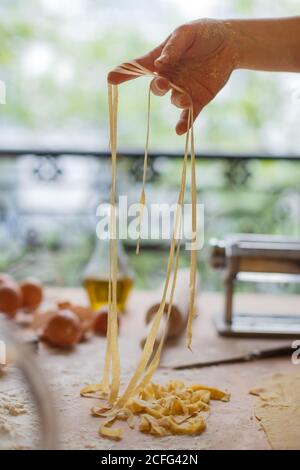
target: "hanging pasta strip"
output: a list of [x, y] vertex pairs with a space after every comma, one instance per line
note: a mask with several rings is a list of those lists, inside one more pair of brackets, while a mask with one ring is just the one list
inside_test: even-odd
[[[166, 328], [163, 337], [162, 337], [156, 354], [146, 373], [141, 385], [142, 386], [146, 386], [149, 381], [151, 380], [152, 376], [159, 364], [160, 360], [161, 353], [165, 338], [168, 323], [171, 312], [173, 301], [174, 291], [175, 291], [177, 275], [179, 259], [180, 249], [180, 234], [182, 227], [182, 217], [180, 220], [180, 224], [178, 227], [179, 231], [178, 236], [178, 241], [176, 253], [172, 285], [170, 297], [168, 305]], [[189, 145], [189, 138], [191, 119], [191, 110], [189, 110], [188, 119], [188, 128], [186, 137], [184, 157], [183, 164], [181, 180], [181, 184], [180, 191], [178, 199], [178, 204], [180, 205], [181, 211], [183, 207], [186, 183], [186, 174], [187, 164]], [[178, 222], [175, 222], [175, 231]]]
[[[100, 392], [99, 398], [108, 398], [110, 367], [112, 367], [111, 391], [108, 404], [92, 408], [92, 414], [106, 419], [98, 431], [101, 436], [117, 440], [122, 437], [122, 428], [111, 428], [116, 420], [127, 420], [130, 427], [134, 427], [134, 415], [140, 416], [139, 431], [163, 437], [172, 434], [190, 435], [199, 434], [205, 429], [205, 420], [200, 411], [209, 411], [209, 398], [228, 401], [229, 395], [216, 389], [197, 385], [187, 387], [180, 381], [170, 381], [165, 387], [150, 382], [153, 374], [158, 367], [170, 317], [177, 277], [181, 244], [182, 218], [182, 211], [186, 186], [187, 164], [190, 145], [191, 167], [192, 231], [190, 276], [189, 289], [189, 324], [188, 328], [189, 348], [191, 343], [191, 328], [194, 311], [196, 267], [196, 245], [197, 241], [196, 230], [196, 173], [192, 103], [188, 111], [188, 121], [179, 195], [176, 210], [173, 235], [171, 241], [163, 293], [160, 306], [152, 322], [151, 329], [135, 372], [123, 395], [117, 401], [120, 381], [120, 364], [118, 346], [117, 301], [117, 271], [118, 267], [116, 229], [116, 175], [118, 88], [109, 86], [108, 90], [110, 121], [110, 142], [112, 162], [111, 209], [110, 226], [110, 267], [108, 300], [109, 304], [107, 343], [104, 375], [102, 383], [85, 387], [80, 393], [84, 396], [89, 396], [93, 393]], [[150, 98], [148, 94], [148, 119], [144, 163], [143, 184], [141, 201], [145, 204], [145, 187], [147, 167], [150, 113]], [[165, 306], [168, 296], [167, 321], [154, 358], [149, 363]], [[125, 72], [135, 76], [148, 75], [155, 75], [136, 62], [125, 64]], [[195, 402], [193, 392], [198, 394]], [[172, 87], [183, 93], [177, 86]], [[106, 384], [106, 393], [103, 391]], [[169, 285], [171, 289], [169, 297]]]
[[129, 75], [134, 76], [142, 76], [143, 74], [139, 72], [136, 72], [132, 71], [119, 67], [115, 69], [116, 72]]
[[155, 353], [154, 357], [148, 367], [141, 382], [137, 387], [133, 395], [137, 393], [140, 390], [147, 386], [150, 381], [160, 362], [161, 354], [166, 336], [168, 327], [168, 324], [171, 312], [173, 300], [176, 284], [179, 260], [180, 248], [180, 241], [177, 242], [176, 250], [174, 267], [172, 284], [170, 296], [168, 304], [168, 308], [166, 316], [167, 316], [167, 319], [164, 331], [159, 343], [158, 347]]
[[[149, 84], [148, 94], [147, 117], [147, 127], [145, 149], [144, 157], [143, 174], [142, 190], [141, 191], [140, 199], [139, 228], [139, 235], [136, 248], [136, 254], [139, 254], [140, 249], [141, 229], [146, 197], [145, 192], [145, 188], [147, 175], [148, 157], [149, 140], [150, 130], [150, 123], [151, 101], [151, 89]], [[137, 62], [133, 60], [120, 66], [115, 69], [116, 72], [121, 73], [137, 76], [156, 76], [157, 74], [151, 71]], [[185, 93], [182, 89], [173, 84], [172, 85], [173, 88], [182, 93]]]
[[[140, 248], [141, 233], [142, 227], [142, 222], [144, 211], [145, 203], [146, 201], [145, 188], [147, 176], [148, 158], [149, 139], [150, 131], [150, 123], [151, 101], [151, 90], [149, 85], [148, 93], [147, 112], [147, 124], [146, 139], [144, 156], [143, 173], [142, 187], [139, 204], [140, 204], [139, 220], [138, 224], [139, 230], [139, 234], [136, 247], [136, 254], [139, 254]], [[135, 76], [149, 76], [156, 75], [135, 61], [131, 61], [120, 66], [115, 69], [116, 72]]]
[[[122, 74], [126, 74], [136, 76], [145, 76], [156, 77], [159, 75], [155, 72], [153, 72], [140, 64], [137, 62], [133, 60], [134, 61], [130, 61], [125, 64], [123, 64], [115, 69], [115, 72]], [[173, 83], [174, 82], [169, 81], [171, 88], [183, 94], [187, 95], [187, 93], [180, 87]]]
[[145, 369], [153, 352], [154, 343], [158, 332], [161, 321], [163, 315], [166, 302], [166, 297], [167, 291], [169, 284], [169, 280], [174, 257], [175, 239], [172, 239], [169, 256], [168, 262], [167, 271], [163, 293], [161, 303], [157, 312], [153, 320], [150, 331], [145, 343], [141, 356], [134, 374], [129, 383], [124, 393], [120, 398], [117, 404], [117, 407], [122, 408], [126, 403], [131, 396], [137, 385], [139, 380]]
[[149, 140], [150, 132], [150, 123], [151, 101], [151, 90], [149, 85], [148, 91], [147, 112], [147, 126], [146, 137], [144, 157], [143, 170], [143, 176], [141, 193], [140, 198], [139, 229], [139, 237], [137, 243], [136, 250], [136, 254], [139, 254], [140, 246], [141, 235], [143, 215], [144, 213], [144, 209], [146, 202], [145, 188], [146, 184], [147, 177], [148, 157]]
[[[112, 304], [112, 276], [111, 263], [110, 261], [109, 272], [108, 300], [108, 307], [109, 313], [108, 318], [106, 347], [104, 365], [103, 375], [102, 382], [102, 389], [109, 391], [110, 379], [111, 357], [112, 356], [111, 349], [111, 322], [110, 307]], [[112, 146], [113, 137], [113, 114], [114, 116], [113, 107], [113, 86], [108, 83], [108, 98], [109, 120], [109, 133], [110, 139], [109, 143], [111, 152], [112, 155], [113, 150]], [[109, 226], [110, 240], [112, 235], [111, 222], [112, 214], [110, 212], [109, 217]], [[113, 171], [112, 169], [112, 185], [113, 183]], [[110, 251], [110, 257], [111, 255], [111, 249]]]
[[[178, 230], [178, 218], [171, 242], [166, 274], [164, 289], [160, 306], [155, 316], [139, 362], [135, 372], [124, 393], [119, 399], [115, 408], [120, 408], [124, 406], [136, 389], [139, 381], [146, 368], [153, 351], [153, 347], [164, 311], [168, 289], [174, 261], [174, 254], [176, 250], [175, 262], [171, 295], [175, 288], [179, 252], [180, 248], [175, 236]], [[116, 245], [113, 244], [111, 252], [112, 292], [111, 316], [110, 331], [108, 335], [109, 344], [108, 351], [111, 351], [112, 369], [113, 374], [110, 400], [111, 404], [116, 399], [119, 382], [120, 369], [116, 370], [118, 354], [117, 339], [116, 333], [117, 329], [116, 304], [116, 288], [116, 277], [117, 273], [116, 258]], [[110, 108], [113, 116], [110, 121], [111, 125], [112, 169], [113, 182], [112, 187], [112, 207], [115, 208], [115, 183], [116, 171], [115, 167], [116, 159], [116, 129], [117, 94], [113, 94], [113, 102]], [[136, 76], [141, 75], [146, 75], [155, 76], [156, 74], [148, 70], [136, 62], [125, 64], [123, 72], [121, 66], [118, 71], [121, 73], [131, 73]], [[185, 166], [188, 153], [189, 137], [189, 132], [187, 132], [186, 141], [186, 148], [179, 200], [182, 205], [183, 191], [185, 184], [186, 173]], [[161, 345], [153, 363], [149, 367], [144, 378], [152, 375], [159, 362], [159, 358], [162, 347]], [[194, 310], [191, 301], [194, 297], [194, 290], [190, 289], [191, 309], [189, 314], [192, 319]], [[144, 170], [146, 171], [148, 149], [146, 147], [144, 163]], [[185, 92], [172, 83], [172, 87], [183, 93]], [[189, 125], [192, 123], [191, 108], [189, 114]], [[190, 288], [192, 287], [193, 276], [191, 276]], [[191, 261], [191, 268], [195, 266], [193, 261]], [[192, 195], [192, 201], [194, 201], [193, 193]], [[169, 309], [172, 307], [170, 301]], [[144, 196], [144, 192], [142, 192], [142, 197]]]
[[[182, 208], [186, 178], [186, 165], [188, 150], [189, 132], [187, 132], [185, 149], [185, 153], [183, 165], [181, 184], [176, 211], [175, 222], [175, 226], [171, 242], [169, 257], [164, 288], [161, 302], [158, 310], [153, 320], [152, 325], [143, 350], [141, 358], [134, 375], [123, 395], [118, 401], [117, 406], [121, 407], [125, 405], [129, 398], [133, 395], [135, 390], [139, 387], [138, 383], [146, 367], [153, 352], [153, 349], [165, 307], [167, 293], [169, 285], [172, 268], [174, 257], [174, 252], [176, 245], [180, 243], [178, 235], [178, 229], [180, 220], [179, 217], [179, 207]], [[176, 267], [176, 274], [174, 269], [174, 281], [173, 290], [175, 288], [177, 269]], [[152, 375], [155, 369], [155, 363], [148, 375]], [[169, 308], [172, 308], [172, 303], [170, 301]], [[162, 346], [158, 349], [161, 350]]]
[[[100, 434], [103, 436], [120, 438], [122, 434], [122, 429], [117, 428], [113, 430], [113, 435], [110, 431], [106, 431], [108, 427], [110, 429], [111, 422], [115, 420], [121, 408], [125, 411], [126, 404], [131, 397], [138, 394], [139, 390], [144, 388], [150, 381], [153, 375], [159, 364], [162, 350], [167, 330], [167, 325], [170, 317], [177, 276], [179, 259], [180, 249], [180, 241], [178, 236], [176, 249], [174, 270], [172, 283], [171, 292], [168, 305], [167, 318], [166, 326], [154, 357], [145, 373], [143, 380], [141, 382], [135, 389], [133, 388], [132, 392], [128, 398], [123, 404], [120, 399], [113, 411], [107, 416], [108, 418], [102, 425], [100, 428]], [[179, 227], [179, 231], [181, 228], [181, 222]]]
[[[164, 344], [165, 338], [167, 331], [167, 327], [171, 312], [173, 302], [173, 298], [176, 286], [180, 249], [180, 234], [182, 227], [182, 213], [181, 211], [180, 221], [175, 220], [174, 236], [177, 240], [177, 244], [176, 251], [174, 267], [172, 284], [170, 296], [168, 304], [167, 317], [166, 326], [158, 347], [154, 357], [149, 366], [140, 385], [137, 387], [136, 392], [140, 389], [144, 388], [150, 381], [153, 375], [159, 364], [162, 350]], [[191, 110], [189, 110], [188, 121], [188, 128], [186, 137], [185, 148], [181, 180], [181, 184], [180, 191], [178, 199], [178, 204], [181, 210], [183, 206], [186, 182], [186, 171], [188, 155], [189, 139], [189, 132], [191, 120]], [[178, 229], [178, 233], [176, 235], [176, 228]], [[178, 217], [178, 212], [175, 216]]]
[[118, 343], [117, 301], [117, 271], [118, 267], [117, 248], [116, 219], [115, 197], [116, 191], [116, 169], [117, 147], [117, 124], [118, 102], [118, 86], [109, 86], [110, 109], [112, 113], [110, 129], [111, 133], [110, 137], [111, 147], [112, 174], [111, 197], [110, 231], [110, 268], [111, 276], [110, 280], [111, 286], [111, 296], [109, 299], [109, 315], [110, 320], [108, 325], [109, 329], [109, 334], [108, 357], [111, 362], [112, 370], [111, 388], [109, 400], [112, 405], [118, 397], [120, 381], [120, 363]]
[[[190, 145], [191, 165], [191, 190], [192, 212], [192, 235], [190, 261], [190, 271], [189, 294], [189, 312], [187, 326], [187, 345], [189, 349], [191, 349], [192, 337], [192, 324], [195, 314], [196, 275], [197, 269], [197, 228], [196, 207], [197, 201], [196, 172], [196, 161], [195, 156], [194, 137], [194, 133], [193, 124], [191, 126], [191, 131], [190, 135], [191, 139]], [[191, 122], [193, 123], [193, 109], [191, 106], [190, 110], [190, 114]]]
[[[166, 302], [166, 297], [169, 285], [170, 278], [173, 264], [176, 241], [174, 234], [173, 235], [170, 247], [170, 251], [167, 266], [166, 276], [165, 281], [162, 298], [160, 305], [156, 314], [153, 319], [150, 331], [143, 349], [142, 354], [135, 372], [128, 385], [124, 393], [120, 398], [116, 406], [122, 408], [127, 402], [134, 392], [137, 386], [138, 382], [142, 375], [146, 367], [153, 352], [153, 349], [161, 321], [163, 315]], [[174, 229], [174, 233], [178, 233], [178, 227]]]
[[109, 274], [108, 298], [108, 310], [109, 314], [108, 317], [107, 332], [107, 336], [105, 356], [102, 381], [101, 388], [105, 391], [109, 392], [110, 380], [111, 355], [111, 322], [110, 307], [109, 307], [112, 303], [112, 283], [111, 281], [112, 277], [111, 268]]
[[[134, 389], [139, 378], [142, 374], [152, 353], [154, 344], [162, 315], [163, 313], [166, 300], [166, 294], [169, 283], [169, 279], [171, 271], [170, 268], [172, 266], [174, 254], [174, 240], [172, 240], [170, 251], [169, 260], [164, 291], [162, 301], [155, 318], [154, 319], [150, 333], [145, 345], [140, 362], [135, 373], [124, 394], [118, 402], [119, 407], [120, 406], [127, 401], [131, 393]], [[155, 75], [150, 71], [136, 62], [126, 63], [127, 72], [132, 66], [132, 71], [137, 72], [137, 70], [141, 70], [141, 71], [148, 75]], [[175, 85], [173, 87], [181, 92], [185, 92]], [[187, 136], [187, 143], [188, 141], [188, 134]]]

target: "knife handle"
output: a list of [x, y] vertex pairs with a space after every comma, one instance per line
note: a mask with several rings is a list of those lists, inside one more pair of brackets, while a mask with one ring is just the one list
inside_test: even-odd
[[290, 354], [292, 354], [293, 350], [291, 346], [292, 345], [285, 345], [285, 346], [262, 350], [254, 350], [249, 353], [249, 360], [251, 360], [277, 357], [286, 356]]

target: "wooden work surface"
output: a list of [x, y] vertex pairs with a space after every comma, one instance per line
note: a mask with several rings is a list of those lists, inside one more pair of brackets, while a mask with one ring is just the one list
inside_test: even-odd
[[[164, 383], [171, 379], [181, 379], [188, 383], [200, 383], [228, 390], [231, 394], [230, 403], [212, 402], [212, 410], [207, 422], [207, 429], [202, 435], [194, 437], [175, 436], [160, 438], [145, 435], [129, 428], [125, 423], [121, 423], [125, 427], [124, 438], [117, 443], [99, 437], [97, 433], [101, 420], [91, 417], [89, 411], [95, 400], [80, 398], [79, 391], [83, 385], [100, 381], [101, 377], [105, 346], [105, 338], [94, 337], [88, 341], [79, 345], [71, 352], [61, 352], [40, 344], [38, 359], [53, 394], [59, 425], [59, 446], [65, 449], [236, 449], [268, 449], [269, 445], [265, 435], [253, 415], [253, 406], [257, 398], [248, 394], [250, 389], [261, 385], [265, 379], [277, 372], [286, 373], [299, 373], [299, 367], [293, 366], [289, 358], [263, 360], [251, 363], [230, 365], [180, 371], [174, 371], [169, 368], [160, 368], [153, 379], [157, 382]], [[225, 339], [217, 336], [213, 321], [214, 314], [222, 310], [222, 295], [202, 292], [198, 300], [198, 310], [199, 314], [194, 323], [193, 353], [187, 350], [183, 338], [176, 344], [166, 346], [162, 361], [163, 365], [206, 360], [248, 351], [256, 347], [269, 347], [283, 343], [277, 340]], [[126, 384], [132, 374], [140, 353], [139, 343], [145, 330], [143, 320], [145, 309], [153, 300], [151, 292], [132, 292], [126, 315], [121, 318], [120, 345], [122, 369], [122, 387]], [[274, 313], [282, 311], [300, 313], [300, 296], [290, 296], [238, 295], [241, 310], [253, 311], [265, 309]], [[85, 292], [80, 289], [48, 289], [47, 296], [50, 302], [57, 300], [70, 300], [75, 303], [86, 303]], [[9, 369], [0, 380], [9, 396], [10, 390], [17, 387], [13, 382], [13, 376]], [[26, 415], [12, 418], [21, 431], [20, 435], [24, 436], [32, 430], [32, 425], [26, 429]], [[19, 438], [18, 444], [13, 442], [7, 447], [31, 447], [26, 440]]]

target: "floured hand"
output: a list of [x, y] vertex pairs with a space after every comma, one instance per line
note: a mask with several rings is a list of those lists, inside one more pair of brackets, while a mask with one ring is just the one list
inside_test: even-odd
[[[188, 111], [191, 98], [193, 106], [193, 118], [196, 119], [202, 109], [211, 101], [227, 82], [238, 61], [238, 52], [235, 37], [227, 23], [215, 20], [204, 19], [180, 26], [160, 45], [147, 54], [135, 60], [145, 67], [160, 75], [151, 82], [151, 89], [154, 94], [161, 96], [165, 94], [171, 89], [170, 81], [188, 93], [185, 95], [173, 89], [171, 93], [171, 102], [177, 107], [183, 109], [176, 127], [176, 132], [181, 135], [187, 131]], [[108, 76], [108, 81], [113, 84], [118, 84], [137, 77], [124, 75], [112, 70]]]

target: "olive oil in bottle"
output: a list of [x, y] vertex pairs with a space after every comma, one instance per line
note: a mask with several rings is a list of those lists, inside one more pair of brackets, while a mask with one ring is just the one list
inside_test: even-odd
[[[84, 272], [83, 279], [83, 284], [87, 292], [92, 309], [95, 311], [108, 304], [109, 284], [110, 260], [110, 240], [104, 235], [96, 238], [94, 251]], [[121, 240], [117, 240], [118, 267], [117, 290], [117, 306], [119, 313], [125, 310], [128, 297], [133, 285], [133, 276], [128, 264], [127, 258]]]
[[[88, 295], [92, 309], [95, 311], [99, 310], [103, 306], [108, 304], [108, 300], [109, 282], [108, 278], [85, 277], [84, 281], [84, 285], [88, 294]], [[130, 292], [132, 288], [133, 282], [132, 278], [123, 276], [117, 279], [117, 305], [118, 311], [124, 311], [126, 304], [127, 299]]]

